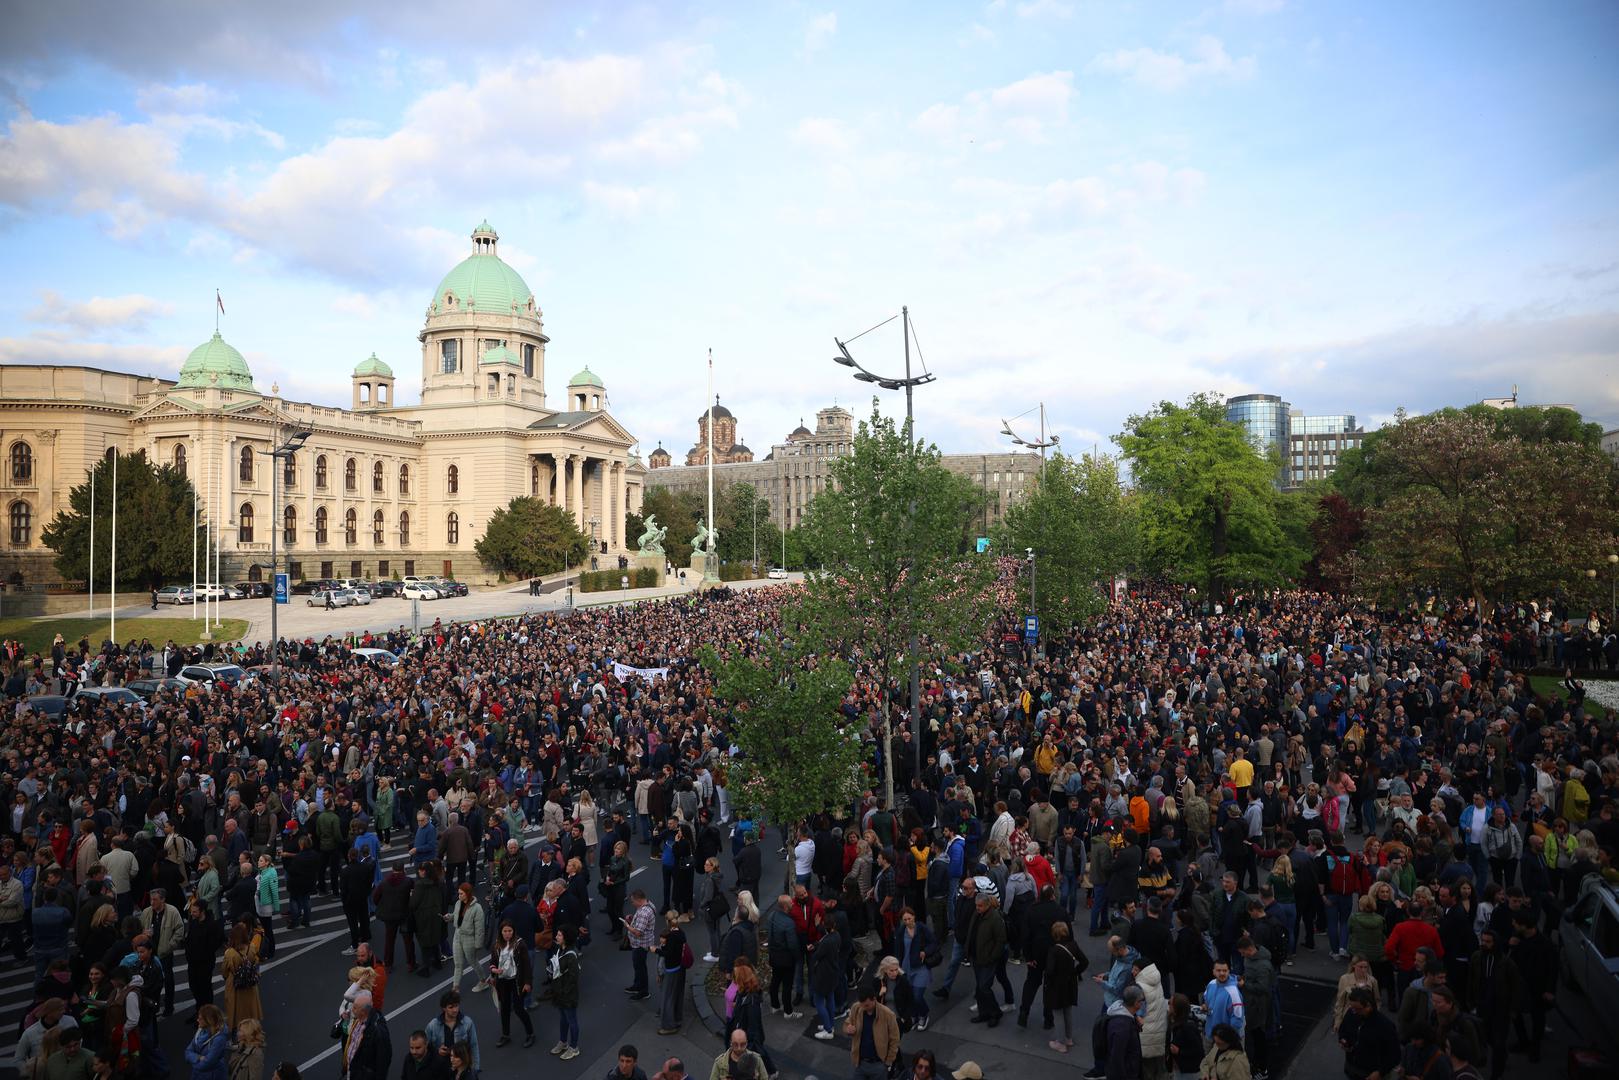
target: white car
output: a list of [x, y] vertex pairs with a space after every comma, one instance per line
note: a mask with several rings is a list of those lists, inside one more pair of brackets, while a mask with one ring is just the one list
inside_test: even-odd
[[350, 605], [370, 605], [372, 602], [372, 597], [369, 590], [361, 588], [357, 589], [352, 588], [344, 590], [348, 595]]
[[316, 606], [323, 607], [327, 606], [329, 600], [332, 607], [342, 607], [349, 606], [354, 603], [354, 595], [352, 591], [344, 589], [327, 589], [325, 590], [316, 590], [310, 593], [307, 602], [308, 606]]
[[225, 601], [237, 599], [236, 594], [222, 585], [214, 584], [198, 585], [195, 592], [196, 599], [204, 602]]
[[391, 651], [379, 648], [367, 647], [352, 649], [352, 655], [380, 667], [392, 667], [398, 663], [398, 656]]
[[215, 663], [214, 664], [188, 665], [182, 668], [175, 677], [180, 681], [188, 685], [201, 683], [207, 685], [221, 683], [234, 686], [248, 678], [247, 672], [237, 664]]
[[787, 580], [789, 575], [786, 569], [778, 567], [773, 567], [768, 570], [767, 578], [775, 580]]
[[439, 592], [428, 583], [420, 581], [407, 581], [400, 594], [406, 600], [436, 600], [440, 598]]
[[195, 603], [195, 598], [192, 587], [188, 586], [167, 586], [157, 591], [156, 598], [157, 603], [178, 605]]

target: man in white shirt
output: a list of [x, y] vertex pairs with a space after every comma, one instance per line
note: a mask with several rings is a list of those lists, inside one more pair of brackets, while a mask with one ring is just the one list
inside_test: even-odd
[[806, 887], [810, 885], [815, 852], [815, 845], [808, 830], [800, 826], [798, 833], [798, 839], [793, 850], [795, 879], [798, 884]]
[[134, 913], [134, 896], [132, 890], [132, 878], [138, 871], [138, 859], [126, 848], [127, 836], [121, 832], [112, 839], [112, 849], [100, 858], [107, 873], [107, 879], [113, 891], [115, 906], [120, 918], [126, 918]]

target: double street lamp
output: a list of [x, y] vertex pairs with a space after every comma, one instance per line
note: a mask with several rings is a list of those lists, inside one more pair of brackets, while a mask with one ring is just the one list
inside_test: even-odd
[[[1038, 439], [1024, 439], [1014, 432], [1008, 420], [1004, 419], [1001, 434], [1009, 438], [1015, 445], [1039, 451], [1042, 463], [1040, 480], [1043, 486], [1045, 479], [1046, 451], [1060, 444], [1060, 436], [1054, 433], [1048, 435], [1044, 405], [1041, 401], [1038, 405], [1040, 434]], [[1035, 563], [1036, 553], [1034, 547], [1026, 548], [1030, 571], [1031, 596], [1030, 601], [1030, 613], [1038, 616]], [[1020, 419], [1035, 411], [1031, 409], [1011, 419]], [[1038, 647], [1038, 634], [1043, 632], [1043, 625], [1037, 633], [1036, 647]]]
[[[853, 377], [858, 381], [874, 384], [885, 390], [904, 389], [906, 398], [906, 436], [908, 451], [914, 452], [915, 441], [914, 430], [913, 393], [915, 387], [934, 382], [937, 377], [928, 371], [913, 376], [910, 349], [912, 333], [907, 306], [903, 306], [899, 316], [902, 320], [905, 372], [903, 377], [884, 376], [871, 371], [855, 360], [844, 341], [834, 338], [839, 354], [831, 359], [839, 365], [855, 369]], [[919, 724], [919, 681], [918, 642], [913, 617], [909, 649], [912, 660], [909, 678], [909, 720], [913, 739], [916, 776], [920, 776], [922, 767], [922, 735]], [[885, 776], [887, 804], [891, 810], [896, 808], [893, 780], [892, 725], [889, 707], [884, 702], [884, 730], [887, 743], [884, 748]], [[908, 609], [912, 600], [915, 574], [908, 572], [906, 598]], [[916, 507], [913, 499], [908, 511], [913, 519]], [[785, 568], [785, 529], [783, 563]]]
[[[1610, 582], [1610, 608], [1609, 619], [1610, 625], [1619, 619], [1619, 554], [1610, 554], [1605, 558], [1609, 566]], [[1599, 575], [1596, 568], [1586, 570], [1586, 575], [1594, 581]]]
[[272, 500], [270, 519], [271, 546], [270, 577], [272, 667], [279, 667], [278, 611], [280, 604], [276, 591], [278, 564], [278, 543], [283, 523], [283, 516], [279, 501], [279, 482], [282, 469], [291, 462], [296, 452], [302, 448], [313, 433], [308, 430], [297, 430], [290, 435], [285, 442], [269, 451], [255, 451], [271, 458]]

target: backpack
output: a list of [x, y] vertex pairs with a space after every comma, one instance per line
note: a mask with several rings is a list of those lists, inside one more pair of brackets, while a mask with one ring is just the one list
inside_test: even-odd
[[730, 911], [730, 905], [724, 889], [716, 888], [704, 905], [704, 913], [710, 918], [716, 920], [724, 918]]
[[1359, 855], [1352, 855], [1346, 858], [1339, 857], [1329, 852], [1326, 856], [1329, 888], [1334, 894], [1351, 895], [1357, 891], [1359, 883]]
[[241, 962], [235, 970], [233, 984], [236, 989], [242, 989], [256, 987], [260, 981], [260, 970], [258, 961], [244, 957]]
[[682, 951], [680, 961], [680, 965], [683, 970], [689, 970], [695, 962], [695, 958], [689, 942], [682, 944]]

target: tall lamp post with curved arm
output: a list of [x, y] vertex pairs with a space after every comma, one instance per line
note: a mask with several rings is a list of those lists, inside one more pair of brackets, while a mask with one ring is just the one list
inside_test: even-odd
[[[1037, 407], [1039, 414], [1040, 435], [1037, 440], [1024, 439], [1014, 432], [1008, 420], [1004, 419], [1001, 434], [1009, 438], [1015, 445], [1039, 451], [1042, 462], [1040, 479], [1043, 485], [1045, 478], [1046, 451], [1060, 443], [1060, 437], [1054, 433], [1048, 435], [1044, 405], [1042, 401]], [[1031, 614], [1037, 615], [1036, 566], [1036, 551], [1032, 547], [1028, 549], [1031, 584]], [[1011, 419], [1020, 419], [1035, 411], [1031, 409]], [[1036, 634], [1043, 634], [1044, 628], [1042, 624]], [[1038, 649], [1038, 635], [1035, 644]]]
[[[844, 341], [833, 338], [840, 354], [832, 358], [836, 364], [854, 369], [854, 379], [875, 384], [885, 390], [904, 389], [906, 398], [906, 435], [908, 447], [914, 451], [915, 440], [914, 431], [913, 388], [935, 382], [936, 376], [925, 371], [919, 375], [912, 375], [911, 350], [912, 331], [907, 306], [903, 306], [899, 316], [902, 320], [905, 372], [903, 377], [882, 376], [869, 370], [854, 359]], [[919, 725], [919, 665], [915, 660], [918, 650], [917, 638], [914, 628], [908, 646], [913, 660], [909, 677], [909, 718], [913, 737], [916, 775], [921, 776], [923, 740]], [[888, 807], [895, 809], [891, 736], [889, 745], [885, 746], [886, 782]], [[907, 574], [907, 605], [911, 603], [914, 574]], [[885, 706], [885, 731], [892, 731]], [[915, 516], [915, 502], [909, 508], [910, 515]], [[785, 563], [785, 533], [784, 529], [784, 567]]]

